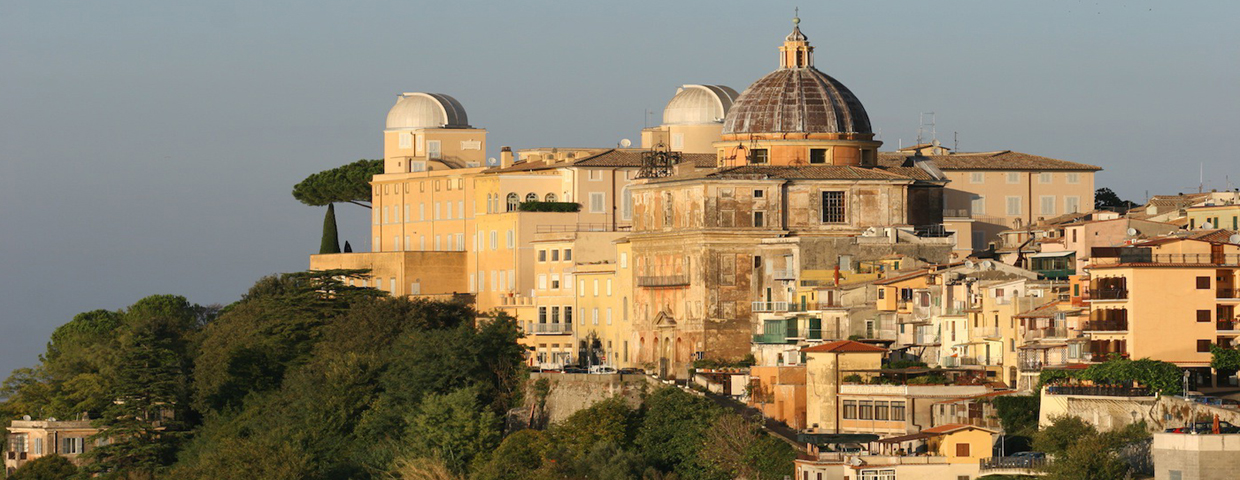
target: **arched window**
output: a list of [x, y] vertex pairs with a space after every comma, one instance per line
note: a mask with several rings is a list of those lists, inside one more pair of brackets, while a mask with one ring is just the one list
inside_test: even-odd
[[525, 202], [537, 202], [538, 198], [537, 194], [531, 192], [527, 194], [525, 198]]
[[548, 202], [557, 202], [557, 196], [553, 193], [547, 193], [545, 197], [545, 201]]
[[517, 210], [519, 205], [519, 196], [515, 193], [510, 193], [507, 197], [507, 211], [511, 212]]

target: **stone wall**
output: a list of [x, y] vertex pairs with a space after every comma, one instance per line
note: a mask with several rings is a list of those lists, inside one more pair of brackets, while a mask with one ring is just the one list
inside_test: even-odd
[[[1240, 434], [1206, 435], [1192, 435], [1159, 433], [1154, 435], [1153, 444], [1153, 453], [1156, 479], [1165, 479], [1178, 478], [1182, 480], [1228, 480], [1235, 479], [1240, 471]], [[1179, 472], [1180, 476], [1174, 478], [1171, 472]]]
[[[526, 389], [525, 401], [523, 406], [509, 412], [509, 429], [529, 427], [541, 428], [562, 421], [578, 411], [589, 407], [595, 403], [616, 396], [623, 397], [629, 404], [635, 407], [640, 404], [644, 392], [652, 391], [663, 384], [648, 376], [633, 374], [611, 374], [607, 375], [591, 374], [531, 373]], [[533, 392], [533, 385], [542, 378], [550, 382], [550, 390], [541, 409], [535, 408], [539, 400]]]
[[1136, 421], [1145, 421], [1151, 432], [1161, 432], [1168, 428], [1185, 426], [1192, 418], [1219, 416], [1220, 420], [1240, 426], [1240, 411], [1214, 407], [1187, 401], [1176, 397], [1118, 397], [1071, 395], [1049, 395], [1043, 392], [1042, 396], [1039, 423], [1040, 428], [1050, 425], [1056, 417], [1066, 415], [1076, 416], [1103, 431], [1118, 429]]

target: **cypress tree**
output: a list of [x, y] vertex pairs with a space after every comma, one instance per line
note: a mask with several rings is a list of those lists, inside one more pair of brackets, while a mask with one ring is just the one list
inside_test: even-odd
[[329, 203], [327, 211], [324, 220], [323, 231], [320, 249], [320, 254], [335, 254], [340, 253], [340, 247], [338, 238], [337, 225], [334, 212], [334, 204]]
[[347, 240], [344, 245], [343, 252], [344, 253], [352, 253], [353, 251], [351, 246], [349, 242]]

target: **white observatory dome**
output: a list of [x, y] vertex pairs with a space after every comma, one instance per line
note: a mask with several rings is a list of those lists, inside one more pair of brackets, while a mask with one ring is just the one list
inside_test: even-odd
[[733, 102], [739, 96], [736, 91], [726, 86], [718, 85], [683, 85], [668, 103], [663, 112], [663, 125], [685, 125], [722, 123]]
[[444, 94], [424, 93], [405, 93], [399, 96], [397, 102], [388, 113], [386, 121], [386, 130], [437, 128], [469, 128], [466, 112], [461, 104], [452, 97]]

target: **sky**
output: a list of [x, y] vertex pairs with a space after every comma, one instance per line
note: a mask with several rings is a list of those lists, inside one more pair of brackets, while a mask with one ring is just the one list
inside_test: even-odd
[[[36, 364], [51, 332], [81, 311], [124, 308], [147, 295], [173, 293], [200, 304], [228, 304], [266, 274], [304, 270], [319, 244], [323, 209], [301, 205], [290, 196], [291, 186], [312, 173], [363, 158], [380, 158], [384, 117], [402, 91], [449, 93], [465, 105], [471, 125], [488, 129], [490, 157], [501, 147], [605, 147], [638, 137], [649, 109], [655, 122], [679, 84], [725, 84], [739, 90], [777, 67], [777, 48], [790, 30], [795, 2], [540, 1], [190, 2], [80, 2], [5, 0], [0, 3], [0, 372]], [[1240, 184], [1236, 131], [1240, 128], [1240, 1], [1199, 1], [1186, 8], [1167, 2], [836, 1], [799, 2], [802, 29], [815, 47], [816, 67], [844, 83], [862, 100], [886, 150], [915, 142], [923, 113], [934, 112], [934, 129], [943, 145], [965, 151], [1014, 150], [1102, 166], [1096, 182], [1140, 203], [1148, 194], [1185, 192]], [[369, 232], [366, 209], [344, 204], [338, 210], [342, 239], [364, 246]]]

